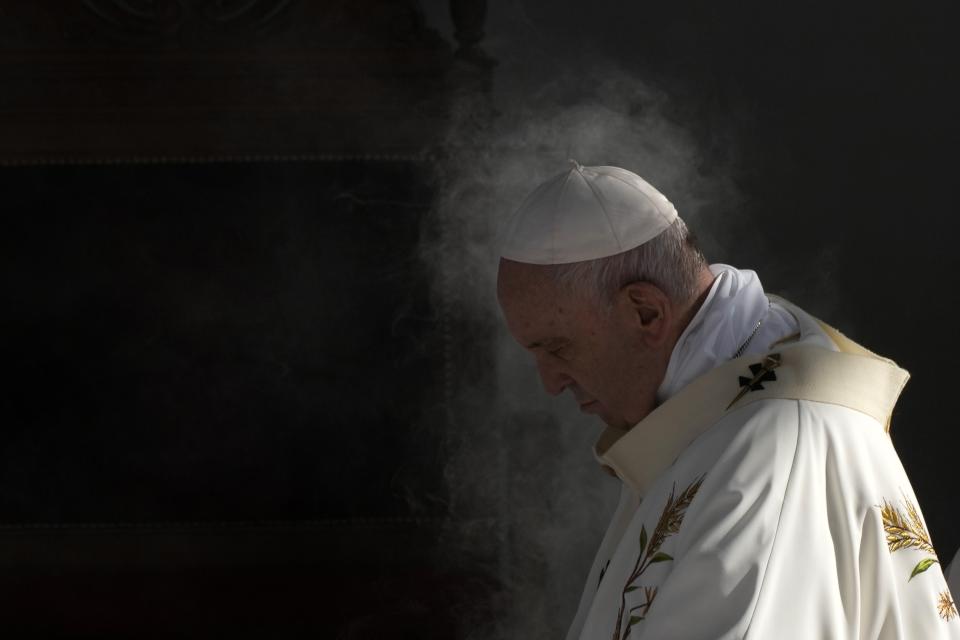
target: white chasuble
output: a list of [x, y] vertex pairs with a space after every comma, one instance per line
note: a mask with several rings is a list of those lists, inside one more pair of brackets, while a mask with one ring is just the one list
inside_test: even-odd
[[[960, 639], [960, 621], [914, 492], [888, 435], [890, 415], [908, 375], [891, 361], [873, 354], [784, 300], [763, 295], [769, 302], [740, 318], [730, 336], [754, 336], [740, 358], [719, 349], [714, 361], [700, 364], [700, 374], [675, 391], [646, 418], [626, 433], [608, 427], [596, 444], [597, 459], [623, 481], [621, 499], [594, 561], [568, 640], [862, 639], [905, 640]], [[719, 321], [710, 314], [734, 317], [709, 298], [692, 323], [694, 333]], [[719, 265], [711, 297], [753, 273]], [[753, 324], [765, 317], [783, 339], [774, 342]], [[728, 306], [744, 302], [731, 294]]]

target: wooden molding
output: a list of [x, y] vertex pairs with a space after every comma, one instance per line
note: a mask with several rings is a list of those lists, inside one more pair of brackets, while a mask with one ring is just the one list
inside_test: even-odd
[[282, 159], [287, 158], [409, 158], [418, 156], [436, 140], [445, 125], [451, 94], [485, 72], [483, 66], [455, 57], [451, 47], [425, 25], [414, 1], [360, 0], [317, 3], [300, 0], [89, 0], [67, 3], [50, 0], [12, 0], [0, 13], [0, 164], [125, 161]]

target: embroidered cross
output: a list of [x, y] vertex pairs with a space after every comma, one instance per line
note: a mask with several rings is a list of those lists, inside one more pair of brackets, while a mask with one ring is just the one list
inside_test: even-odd
[[767, 382], [776, 381], [777, 379], [774, 369], [780, 366], [782, 360], [780, 353], [774, 353], [766, 356], [762, 362], [749, 365], [752, 377], [740, 376], [739, 381], [741, 388], [739, 392], [726, 408], [728, 409], [732, 406], [749, 392], [751, 391], [764, 389], [763, 382]]

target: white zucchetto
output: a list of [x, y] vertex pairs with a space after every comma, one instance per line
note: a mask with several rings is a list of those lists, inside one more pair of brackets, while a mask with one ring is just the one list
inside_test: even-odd
[[677, 211], [667, 198], [639, 176], [622, 168], [610, 166], [582, 166], [572, 160], [572, 168], [555, 176], [541, 185], [526, 198], [509, 222], [501, 252], [503, 258], [528, 264], [562, 264], [603, 258], [630, 250], [656, 237], [677, 219]]

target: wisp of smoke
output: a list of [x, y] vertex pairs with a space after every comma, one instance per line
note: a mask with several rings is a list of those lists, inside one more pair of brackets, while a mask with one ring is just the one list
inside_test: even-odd
[[542, 389], [532, 359], [503, 329], [495, 294], [498, 241], [506, 220], [535, 185], [568, 167], [568, 157], [587, 165], [618, 165], [640, 174], [669, 197], [697, 234], [708, 255], [719, 243], [710, 215], [736, 207], [737, 195], [732, 181], [714, 166], [710, 172], [704, 171], [702, 145], [681, 123], [673, 121], [670, 96], [630, 75], [607, 68], [601, 73], [569, 74], [501, 106], [492, 117], [481, 104], [467, 101], [457, 107], [436, 170], [438, 198], [423, 233], [422, 256], [435, 274], [434, 289], [443, 312], [447, 345], [447, 418], [444, 435], [450, 519], [442, 545], [452, 555], [484, 559], [498, 586], [498, 597], [484, 615], [464, 615], [463, 638], [561, 638], [574, 613], [593, 554], [616, 502], [620, 482], [602, 474], [590, 450], [603, 425], [579, 413], [573, 399], [549, 397]]

